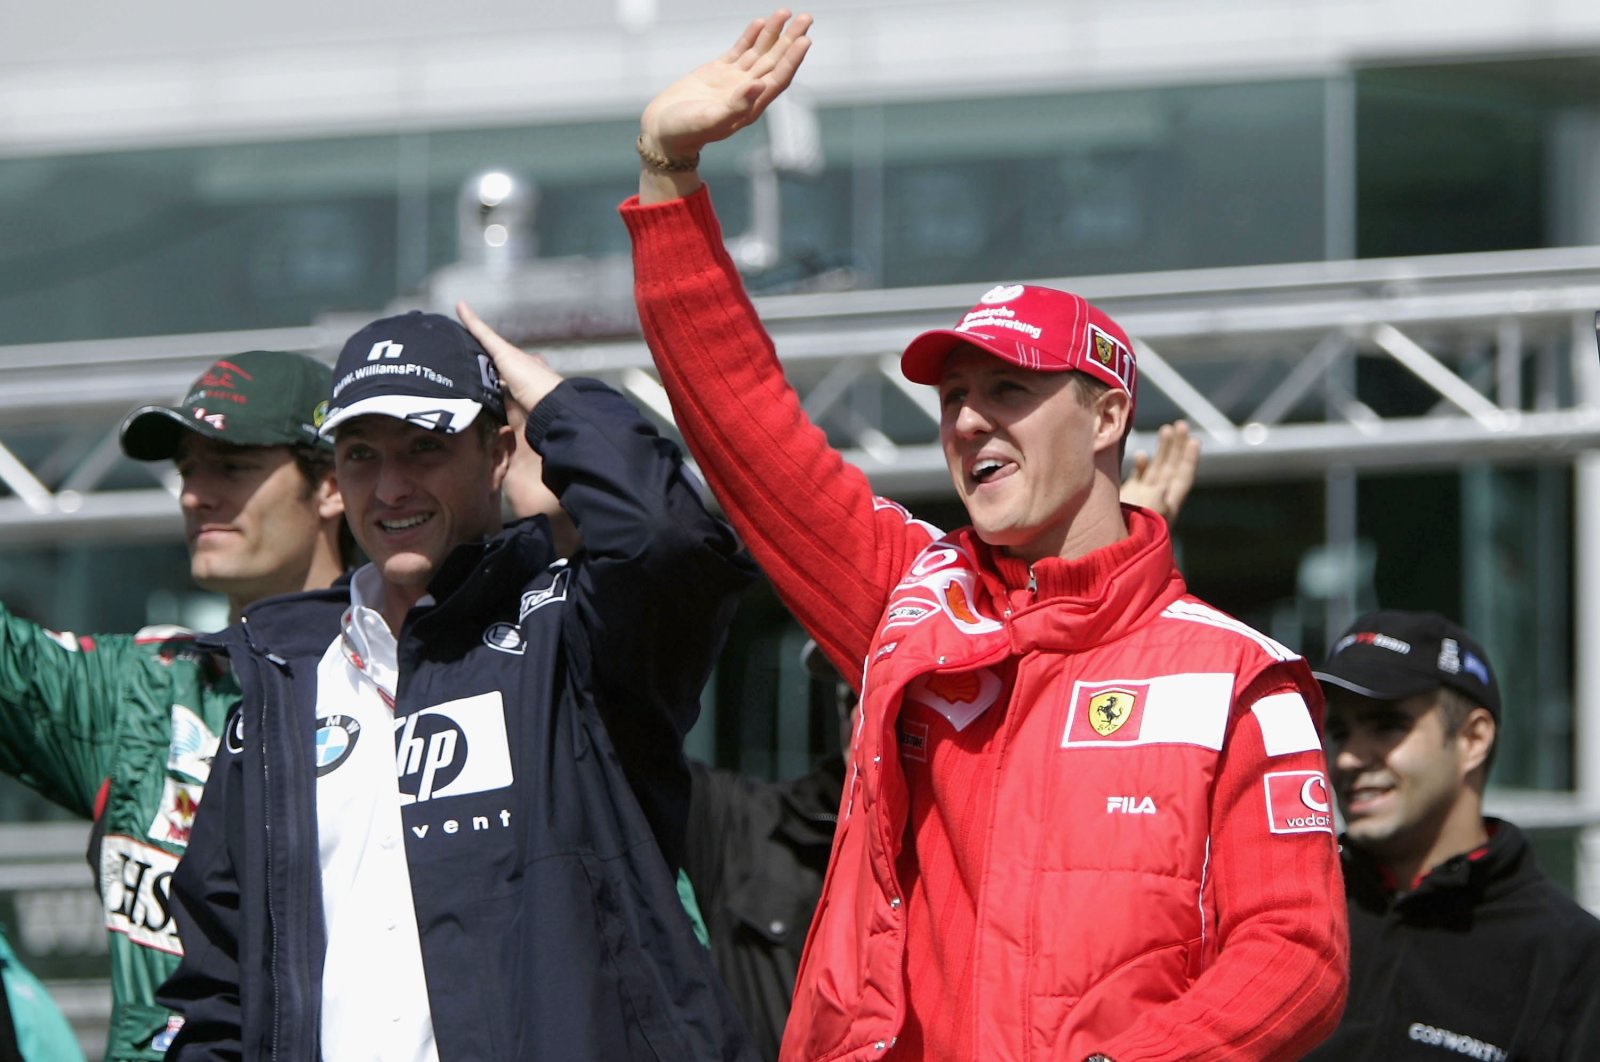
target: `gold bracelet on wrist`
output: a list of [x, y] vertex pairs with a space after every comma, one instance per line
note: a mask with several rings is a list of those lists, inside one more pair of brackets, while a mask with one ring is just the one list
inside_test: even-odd
[[669, 173], [681, 173], [692, 172], [698, 168], [700, 157], [698, 152], [686, 159], [673, 159], [646, 147], [641, 132], [636, 141], [636, 152], [648, 168]]

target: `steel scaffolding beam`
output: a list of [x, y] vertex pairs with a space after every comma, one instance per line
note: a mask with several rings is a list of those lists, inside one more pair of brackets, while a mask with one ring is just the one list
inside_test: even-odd
[[[1206, 481], [1305, 478], [1335, 467], [1395, 470], [1459, 466], [1465, 462], [1568, 463], [1600, 442], [1600, 369], [1591, 322], [1600, 300], [1600, 247], [1303, 264], [1043, 280], [1087, 295], [1118, 318], [1135, 338], [1142, 360], [1141, 429], [1173, 416], [1187, 416], [1204, 440]], [[367, 319], [346, 314], [300, 328], [0, 347], [0, 528], [9, 547], [62, 539], [123, 541], [174, 534], [178, 525], [170, 495], [114, 457], [116, 427], [127, 410], [140, 402], [172, 400], [216, 354], [258, 348], [298, 349], [331, 359], [341, 339]], [[948, 483], [934, 435], [937, 411], [926, 389], [906, 385], [896, 370], [896, 354], [922, 328], [946, 326], [972, 304], [976, 285], [774, 296], [756, 302], [807, 408], [882, 491], [906, 498], [942, 494]], [[670, 428], [669, 413], [647, 353], [637, 336], [552, 344], [541, 348], [560, 371], [604, 377], [628, 392]], [[1344, 388], [1352, 363], [1386, 362], [1407, 379], [1409, 409], [1383, 412]], [[482, 290], [513, 282], [519, 298], [538, 287], [526, 277], [468, 279]], [[540, 308], [519, 302], [506, 309], [519, 320], [538, 319]]]

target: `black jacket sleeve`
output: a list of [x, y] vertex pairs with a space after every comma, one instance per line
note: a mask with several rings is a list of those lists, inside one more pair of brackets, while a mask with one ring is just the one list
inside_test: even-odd
[[[687, 779], [681, 750], [683, 738], [699, 714], [699, 695], [712, 670], [739, 595], [756, 572], [729, 525], [708, 512], [698, 483], [686, 468], [677, 445], [662, 437], [623, 396], [595, 380], [575, 379], [564, 381], [529, 414], [527, 440], [543, 457], [544, 480], [579, 527], [584, 545], [576, 566], [575, 627], [569, 636], [579, 644], [583, 677], [616, 750], [671, 862], [675, 862], [687, 800]], [[653, 791], [651, 779], [671, 777], [675, 784]]]
[[239, 951], [241, 928], [240, 891], [227, 839], [230, 811], [236, 813], [241, 801], [240, 713], [237, 708], [230, 715], [195, 818], [188, 847], [171, 881], [171, 900], [185, 953], [177, 969], [158, 991], [158, 1001], [184, 1015], [184, 1025], [166, 1056], [174, 1062], [242, 1059]]

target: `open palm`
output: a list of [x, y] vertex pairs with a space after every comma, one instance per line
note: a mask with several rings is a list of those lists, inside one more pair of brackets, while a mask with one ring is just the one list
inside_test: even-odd
[[721, 56], [699, 67], [660, 93], [646, 108], [641, 119], [641, 133], [644, 144], [673, 159], [696, 155], [703, 146], [723, 139], [756, 120], [792, 80], [811, 42], [806, 33], [813, 21], [809, 15], [792, 16], [781, 8], [769, 17], [753, 20], [732, 47]]

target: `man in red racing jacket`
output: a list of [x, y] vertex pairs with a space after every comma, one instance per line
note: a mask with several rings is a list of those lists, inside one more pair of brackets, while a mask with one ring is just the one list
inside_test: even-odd
[[622, 208], [633, 239], [640, 317], [687, 442], [734, 523], [790, 608], [845, 675], [860, 675], [862, 714], [822, 903], [810, 932], [782, 1050], [783, 1059], [1238, 1060], [1296, 1058], [1331, 1031], [1343, 1006], [1347, 973], [1344, 909], [1318, 725], [1323, 698], [1300, 656], [1186, 593], [1161, 518], [1117, 500], [1121, 448], [1133, 411], [1137, 372], [1132, 344], [1111, 319], [1074, 294], [1021, 284], [994, 286], [956, 328], [922, 334], [901, 357], [906, 377], [939, 388], [941, 446], [972, 526], [946, 535], [879, 497], [807, 419], [741, 286], [695, 166], [701, 148], [748, 124], [788, 84], [808, 46], [809, 18], [781, 12], [752, 24], [732, 50], [662, 92], [641, 119], [641, 196]]

